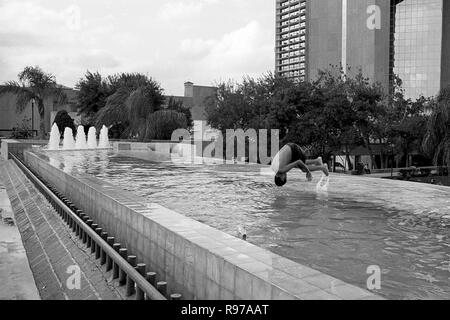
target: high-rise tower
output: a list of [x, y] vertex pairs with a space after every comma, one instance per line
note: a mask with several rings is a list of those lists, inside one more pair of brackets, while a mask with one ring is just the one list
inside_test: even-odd
[[306, 67], [307, 57], [307, 0], [276, 0], [276, 59], [275, 63], [276, 67], [276, 74], [298, 81], [303, 81], [307, 79], [307, 71]]

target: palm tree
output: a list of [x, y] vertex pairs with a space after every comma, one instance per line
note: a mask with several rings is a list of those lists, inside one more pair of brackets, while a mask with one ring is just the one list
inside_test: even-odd
[[20, 113], [24, 111], [29, 102], [36, 101], [40, 118], [40, 138], [44, 139], [46, 134], [45, 131], [45, 120], [44, 116], [45, 112], [44, 100], [50, 97], [53, 97], [55, 102], [61, 104], [66, 103], [67, 98], [63, 91], [62, 87], [57, 84], [54, 75], [46, 73], [38, 67], [33, 67], [27, 66], [18, 76], [19, 81], [9, 81], [0, 86], [0, 95], [8, 93], [16, 94], [17, 98], [16, 103], [18, 112]]
[[135, 73], [130, 74], [124, 73], [125, 74], [116, 75], [108, 78], [108, 84], [113, 93], [106, 99], [106, 105], [96, 114], [96, 126], [100, 127], [103, 125], [110, 126], [120, 124], [124, 125], [126, 128], [122, 135], [123, 137], [137, 136], [142, 141], [147, 135], [147, 123], [150, 115], [154, 112], [160, 110], [164, 102], [163, 90], [158, 83], [151, 78], [141, 74]]
[[434, 165], [450, 166], [450, 87], [442, 89], [434, 104], [433, 110], [428, 122], [425, 136], [422, 144], [424, 151], [433, 157]]

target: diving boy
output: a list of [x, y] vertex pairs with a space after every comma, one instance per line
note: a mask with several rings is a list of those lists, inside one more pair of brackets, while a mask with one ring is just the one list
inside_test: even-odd
[[327, 176], [329, 176], [328, 166], [323, 164], [322, 158], [318, 158], [314, 160], [307, 160], [305, 153], [300, 146], [294, 143], [288, 143], [277, 154], [272, 161], [271, 168], [275, 173], [275, 184], [280, 187], [285, 185], [287, 181], [287, 173], [293, 169], [298, 168], [306, 173], [307, 180], [312, 181], [312, 176], [311, 172], [318, 171], [322, 171]]

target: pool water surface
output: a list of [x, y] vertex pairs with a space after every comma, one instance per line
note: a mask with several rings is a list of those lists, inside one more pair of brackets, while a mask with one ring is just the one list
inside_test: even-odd
[[242, 165], [190, 165], [167, 162], [152, 162], [110, 152], [90, 152], [73, 154], [67, 153], [50, 153], [50, 163], [72, 173], [88, 173], [125, 190], [131, 191], [154, 202], [230, 234], [238, 236], [238, 227], [245, 228], [250, 242], [285, 257], [365, 289], [369, 265], [381, 268], [381, 289], [374, 292], [390, 299], [450, 299], [450, 236], [449, 204], [450, 193], [444, 189], [430, 189], [437, 200], [436, 208], [432, 210], [424, 200], [416, 205], [410, 201], [417, 201], [416, 186], [412, 184], [403, 185], [379, 179], [332, 175], [328, 178], [319, 173], [314, 173], [314, 180], [309, 184], [300, 172], [292, 172], [286, 188], [278, 188], [273, 184], [272, 177], [261, 175], [259, 167]]

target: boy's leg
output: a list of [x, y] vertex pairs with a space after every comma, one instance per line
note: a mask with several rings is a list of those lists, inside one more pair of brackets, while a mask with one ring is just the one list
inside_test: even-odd
[[318, 158], [313, 160], [309, 159], [311, 160], [306, 160], [305, 164], [309, 166], [311, 165], [312, 166], [323, 166], [323, 161], [321, 157]]
[[323, 171], [323, 166], [313, 165], [308, 165], [308, 167], [309, 171], [313, 172], [318, 171]]
[[329, 174], [328, 165], [324, 164], [326, 165], [308, 165], [308, 169], [312, 172], [318, 171], [322, 171], [324, 174], [328, 176]]

